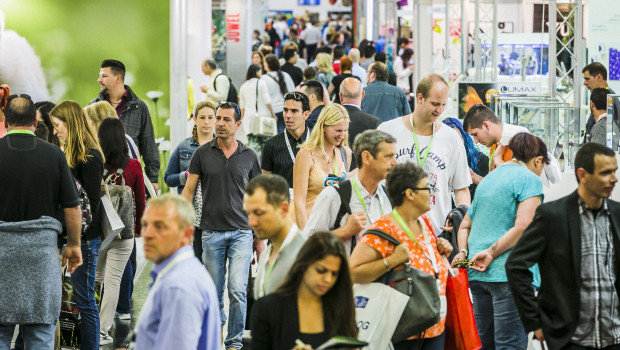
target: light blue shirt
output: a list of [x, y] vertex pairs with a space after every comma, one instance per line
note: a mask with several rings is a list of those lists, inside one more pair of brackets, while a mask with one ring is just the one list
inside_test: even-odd
[[[473, 258], [477, 253], [488, 248], [514, 226], [518, 206], [520, 202], [535, 196], [540, 196], [542, 201], [543, 190], [540, 178], [524, 166], [513, 164], [505, 164], [498, 167], [486, 176], [477, 187], [473, 203], [469, 209], [468, 213], [473, 222], [468, 240], [469, 258]], [[508, 282], [505, 270], [505, 264], [511, 250], [508, 250], [501, 255], [495, 258], [484, 272], [468, 270], [469, 279], [486, 282]], [[540, 277], [537, 265], [529, 269], [533, 274], [533, 285], [540, 286]]]
[[[149, 310], [143, 310], [137, 329], [135, 349], [140, 350], [175, 349], [175, 350], [188, 349], [217, 349], [221, 347], [219, 304], [215, 287], [211, 277], [198, 259], [193, 257], [180, 261], [169, 270], [161, 279], [156, 287], [149, 290], [150, 297], [152, 302]], [[150, 273], [154, 282], [159, 274], [177, 255], [190, 251], [193, 255], [193, 247], [185, 246], [176, 251], [173, 255], [159, 264], [153, 267]]]
[[366, 69], [362, 68], [359, 63], [353, 63], [352, 66], [352, 72], [351, 70], [352, 75], [359, 77], [362, 83], [362, 87], [366, 87], [366, 76], [367, 72]]

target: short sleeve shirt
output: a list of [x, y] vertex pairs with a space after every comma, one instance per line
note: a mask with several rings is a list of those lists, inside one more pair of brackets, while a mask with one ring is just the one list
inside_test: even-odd
[[247, 217], [243, 209], [243, 197], [246, 185], [253, 178], [261, 174], [258, 158], [255, 152], [239, 141], [237, 150], [227, 159], [218, 144], [217, 138], [197, 148], [192, 157], [188, 171], [192, 174], [200, 175], [203, 205], [200, 229], [216, 231], [230, 231], [250, 228]]
[[43, 216], [57, 217], [59, 208], [75, 207], [80, 204], [75, 184], [63, 152], [56, 146], [27, 134], [12, 134], [0, 139], [0, 199], [0, 221], [13, 222], [38, 219]]
[[[262, 148], [261, 165], [262, 169], [284, 177], [287, 181], [290, 188], [293, 188], [293, 174], [294, 158], [296, 157], [299, 150], [299, 145], [306, 141], [311, 129], [307, 128], [306, 129], [300, 138], [296, 139], [286, 130], [266, 141]], [[290, 146], [290, 152], [286, 142], [287, 138]], [[293, 155], [290, 154], [291, 151]]]
[[[468, 241], [469, 254], [470, 258], [479, 252], [488, 248], [514, 226], [517, 210], [519, 203], [531, 197], [544, 195], [541, 180], [534, 173], [523, 166], [509, 163], [499, 166], [485, 177], [476, 188], [476, 195], [468, 213], [472, 221], [472, 225]], [[468, 271], [470, 280], [489, 282], [508, 282], [505, 270], [505, 263], [511, 251], [507, 251], [494, 259], [484, 272], [480, 272], [473, 270]], [[540, 278], [537, 266], [531, 269], [534, 275], [534, 285], [540, 285]]]
[[[369, 229], [379, 229], [394, 237], [405, 245], [409, 253], [410, 257], [409, 262], [412, 267], [434, 276], [434, 271], [432, 263], [424, 254], [428, 251], [412, 241], [409, 236], [396, 225], [386, 216], [382, 216], [379, 220], [370, 225]], [[434, 233], [430, 219], [423, 214], [421, 218], [424, 223], [436, 259], [439, 272], [440, 289], [439, 294], [445, 297], [446, 291], [446, 286], [448, 275], [448, 268], [442, 257], [437, 250], [437, 239]], [[381, 238], [371, 235], [364, 235], [359, 241], [368, 245], [380, 253], [383, 258], [391, 255], [394, 249], [394, 245]], [[424, 338], [431, 338], [439, 336], [444, 332], [445, 326], [445, 317], [442, 317], [438, 323], [427, 329], [424, 333]], [[423, 233], [415, 237], [424, 248], [426, 244]]]

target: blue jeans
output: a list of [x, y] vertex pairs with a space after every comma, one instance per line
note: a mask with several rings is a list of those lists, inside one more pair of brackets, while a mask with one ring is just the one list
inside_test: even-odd
[[228, 258], [228, 295], [230, 300], [228, 333], [224, 342], [226, 348], [233, 347], [237, 349], [241, 349], [247, 309], [247, 286], [252, 253], [252, 230], [220, 231], [216, 231], [202, 230], [203, 261], [205, 266], [215, 283], [219, 301], [221, 321], [222, 327], [226, 322], [226, 315], [224, 311], [224, 301], [223, 297], [226, 271], [226, 262]]
[[99, 350], [99, 339], [100, 327], [99, 312], [95, 298], [95, 283], [96, 267], [101, 241], [100, 237], [89, 241], [82, 241], [81, 247], [83, 264], [76, 269], [71, 276], [71, 280], [73, 288], [76, 304], [81, 316], [81, 350]]
[[[18, 326], [23, 339], [23, 343], [26, 349], [49, 350], [53, 350], [54, 346], [54, 337], [56, 328], [56, 324], [23, 324]], [[14, 335], [15, 325], [0, 325], [0, 350], [9, 350], [11, 345], [11, 341]]]
[[445, 338], [445, 333], [440, 334], [442, 335], [436, 337], [430, 338], [416, 339], [400, 341], [394, 345], [394, 350], [444, 350]]
[[503, 350], [508, 349], [527, 349], [527, 342], [528, 340], [509, 286], [507, 282], [493, 282], [471, 281], [469, 282], [473, 300], [473, 308], [478, 331], [482, 345], [482, 350], [491, 349]]

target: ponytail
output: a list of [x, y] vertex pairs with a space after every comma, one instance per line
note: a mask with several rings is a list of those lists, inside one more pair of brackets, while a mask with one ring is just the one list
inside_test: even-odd
[[278, 86], [279, 84], [280, 91], [283, 96], [288, 92], [286, 86], [284, 79], [284, 76], [281, 71], [277, 71], [278, 81]]

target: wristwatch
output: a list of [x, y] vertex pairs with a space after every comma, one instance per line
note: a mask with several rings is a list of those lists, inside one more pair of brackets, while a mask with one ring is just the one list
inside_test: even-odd
[[467, 258], [468, 255], [468, 250], [466, 249], [460, 249], [459, 251], [460, 253], [464, 253]]

